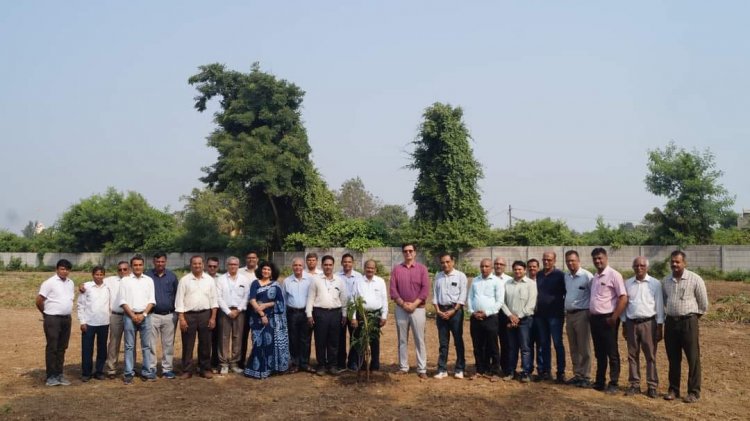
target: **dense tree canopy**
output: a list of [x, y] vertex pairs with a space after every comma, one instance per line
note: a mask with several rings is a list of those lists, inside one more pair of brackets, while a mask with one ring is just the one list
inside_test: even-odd
[[468, 130], [462, 120], [463, 113], [461, 108], [439, 103], [435, 103], [425, 110], [417, 139], [413, 143], [415, 148], [411, 155], [413, 162], [409, 167], [419, 172], [412, 196], [416, 206], [413, 236], [420, 240], [427, 249], [457, 251], [483, 245], [488, 237], [489, 227], [484, 210], [480, 202], [478, 187], [478, 180], [483, 176], [481, 165], [474, 159]]
[[730, 196], [719, 180], [723, 173], [715, 167], [714, 155], [708, 150], [689, 152], [672, 142], [663, 149], [650, 150], [648, 156], [648, 174], [645, 179], [647, 190], [656, 195], [669, 198], [662, 209], [656, 208], [644, 218], [654, 226], [653, 242], [657, 244], [707, 244], [711, 242], [713, 232], [726, 218], [735, 199]]
[[373, 217], [379, 210], [382, 205], [381, 200], [365, 189], [363, 181], [359, 177], [355, 177], [344, 182], [336, 195], [337, 202], [342, 211], [344, 217], [351, 218], [366, 218]]
[[304, 93], [298, 86], [260, 70], [256, 62], [249, 73], [226, 70], [220, 63], [201, 66], [198, 73], [189, 79], [189, 84], [196, 86], [195, 108], [201, 112], [206, 110], [208, 101], [215, 97], [219, 98], [220, 109], [215, 114], [216, 129], [208, 138], [208, 145], [217, 149], [218, 155], [217, 162], [207, 169], [203, 181], [218, 191], [229, 191], [242, 196], [242, 200], [246, 205], [244, 220], [244, 235], [261, 240], [269, 248], [280, 249], [284, 238], [290, 233], [318, 230], [340, 218], [340, 212], [331, 191], [327, 189], [311, 160], [307, 134], [301, 120], [300, 109]]

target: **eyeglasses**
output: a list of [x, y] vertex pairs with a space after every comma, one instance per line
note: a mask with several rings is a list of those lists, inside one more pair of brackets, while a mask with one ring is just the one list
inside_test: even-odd
[[127, 271], [129, 269], [127, 268], [118, 268], [117, 271], [119, 272], [123, 271]]
[[414, 250], [404, 250], [402, 251], [404, 254], [408, 254], [413, 253], [416, 251]]
[[220, 266], [216, 265], [208, 265], [208, 268], [217, 268]]

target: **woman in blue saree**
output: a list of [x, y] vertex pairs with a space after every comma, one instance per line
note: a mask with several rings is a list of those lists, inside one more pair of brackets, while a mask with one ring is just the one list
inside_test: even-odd
[[261, 262], [256, 269], [256, 275], [258, 279], [251, 284], [249, 296], [250, 312], [251, 316], [249, 322], [252, 333], [252, 352], [245, 366], [244, 375], [251, 378], [265, 379], [273, 373], [279, 373], [284, 372], [288, 369], [290, 360], [286, 313], [282, 289], [278, 282], [279, 271], [272, 262]]

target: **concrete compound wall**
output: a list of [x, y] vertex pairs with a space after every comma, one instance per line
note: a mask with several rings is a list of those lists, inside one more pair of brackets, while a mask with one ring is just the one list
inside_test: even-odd
[[[459, 255], [457, 260], [462, 264], [477, 266], [482, 258], [490, 258], [503, 257], [510, 263], [515, 260], [541, 259], [543, 252], [550, 250], [556, 252], [558, 257], [558, 266], [563, 267], [564, 252], [574, 249], [580, 254], [583, 267], [591, 266], [590, 254], [595, 246], [581, 246], [577, 247], [563, 246], [540, 247], [532, 246], [486, 247], [469, 250]], [[737, 270], [750, 270], [750, 246], [720, 246], [706, 245], [687, 247], [683, 249], [687, 255], [689, 267], [696, 267], [716, 269], [726, 272]], [[310, 248], [303, 252], [273, 252], [272, 260], [280, 267], [291, 267], [292, 261], [295, 257], [303, 257], [309, 252], [316, 252], [319, 258], [328, 253], [335, 258], [337, 271], [342, 254], [349, 251], [355, 257], [355, 269], [361, 270], [363, 262], [373, 258], [386, 268], [390, 268], [402, 261], [401, 249], [397, 247], [369, 249], [363, 253], [342, 248]], [[54, 266], [58, 259], [66, 258], [77, 266], [88, 264], [102, 264], [107, 267], [111, 267], [121, 260], [129, 260], [134, 253], [124, 253], [113, 255], [106, 255], [102, 253], [46, 253], [40, 256], [35, 253], [24, 253], [2, 252], [0, 258], [5, 265], [9, 264], [12, 258], [20, 258], [23, 265], [34, 267], [39, 266]], [[673, 246], [626, 246], [615, 249], [607, 247], [610, 265], [619, 270], [630, 269], [633, 258], [641, 255], [645, 256], [652, 262], [667, 260], [671, 252], [677, 248]], [[169, 268], [181, 268], [189, 266], [189, 260], [192, 255], [216, 256], [223, 262], [230, 254], [220, 253], [169, 253], [167, 257]], [[417, 259], [425, 264], [425, 255], [418, 250]], [[150, 266], [150, 256], [146, 256], [147, 266]], [[237, 256], [243, 263], [245, 256]]]

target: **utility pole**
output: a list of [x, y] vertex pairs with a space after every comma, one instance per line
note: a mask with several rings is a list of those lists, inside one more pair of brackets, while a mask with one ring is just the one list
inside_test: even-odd
[[508, 220], [509, 224], [508, 225], [509, 229], [512, 228], [512, 208], [510, 204], [508, 207]]

